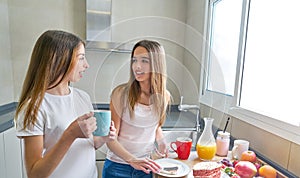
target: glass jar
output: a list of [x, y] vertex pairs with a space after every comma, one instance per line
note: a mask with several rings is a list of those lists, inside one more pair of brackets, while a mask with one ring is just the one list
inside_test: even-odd
[[212, 132], [213, 118], [204, 118], [204, 120], [205, 124], [204, 129], [197, 143], [196, 148], [198, 156], [201, 160], [212, 160], [214, 157], [216, 153], [216, 142], [214, 136]]
[[229, 150], [230, 140], [230, 133], [221, 131], [218, 131], [218, 133], [216, 141], [217, 148], [216, 155], [221, 156], [227, 156]]

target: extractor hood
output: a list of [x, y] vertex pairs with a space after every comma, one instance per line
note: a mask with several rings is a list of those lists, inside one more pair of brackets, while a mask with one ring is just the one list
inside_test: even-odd
[[132, 49], [134, 45], [135, 44], [125, 43], [110, 42], [100, 41], [86, 41], [86, 49], [89, 50], [105, 51], [110, 52], [128, 53], [131, 53]]
[[111, 4], [112, 4], [111, 0], [87, 0], [86, 3], [86, 32], [87, 36], [86, 43], [86, 48], [89, 50], [107, 51], [112, 52], [121, 52], [130, 53], [132, 49], [133, 45], [134, 44], [115, 42], [112, 41], [111, 26]]

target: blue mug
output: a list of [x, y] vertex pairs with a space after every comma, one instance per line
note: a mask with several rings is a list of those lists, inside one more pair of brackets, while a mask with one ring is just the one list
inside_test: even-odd
[[92, 110], [93, 114], [94, 112], [94, 117], [96, 118], [97, 126], [97, 128], [93, 133], [94, 136], [107, 136], [109, 134], [111, 122], [111, 111], [109, 110]]

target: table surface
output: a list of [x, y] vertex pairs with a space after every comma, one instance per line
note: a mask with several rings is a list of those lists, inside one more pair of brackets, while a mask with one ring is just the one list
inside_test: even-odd
[[[182, 178], [194, 178], [192, 169], [194, 165], [202, 161], [199, 159], [196, 151], [191, 151], [189, 158], [186, 160], [181, 160], [177, 158], [177, 154], [175, 153], [170, 153], [170, 155], [169, 157], [182, 162], [189, 166], [190, 167], [190, 171], [188, 175], [181, 177]], [[232, 158], [231, 152], [230, 150], [227, 156], [228, 157], [223, 157], [215, 156], [212, 161], [220, 161], [225, 158], [230, 159]], [[281, 172], [277, 171], [277, 178], [287, 178], [287, 176], [283, 175]], [[154, 173], [153, 178], [165, 178], [167, 177], [159, 175]], [[258, 161], [264, 163], [260, 160], [258, 160]]]

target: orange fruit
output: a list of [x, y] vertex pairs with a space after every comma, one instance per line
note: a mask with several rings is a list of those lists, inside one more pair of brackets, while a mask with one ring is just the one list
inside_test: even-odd
[[260, 167], [259, 170], [259, 176], [261, 176], [265, 178], [276, 178], [277, 173], [276, 169], [275, 169], [269, 165], [264, 165]]

